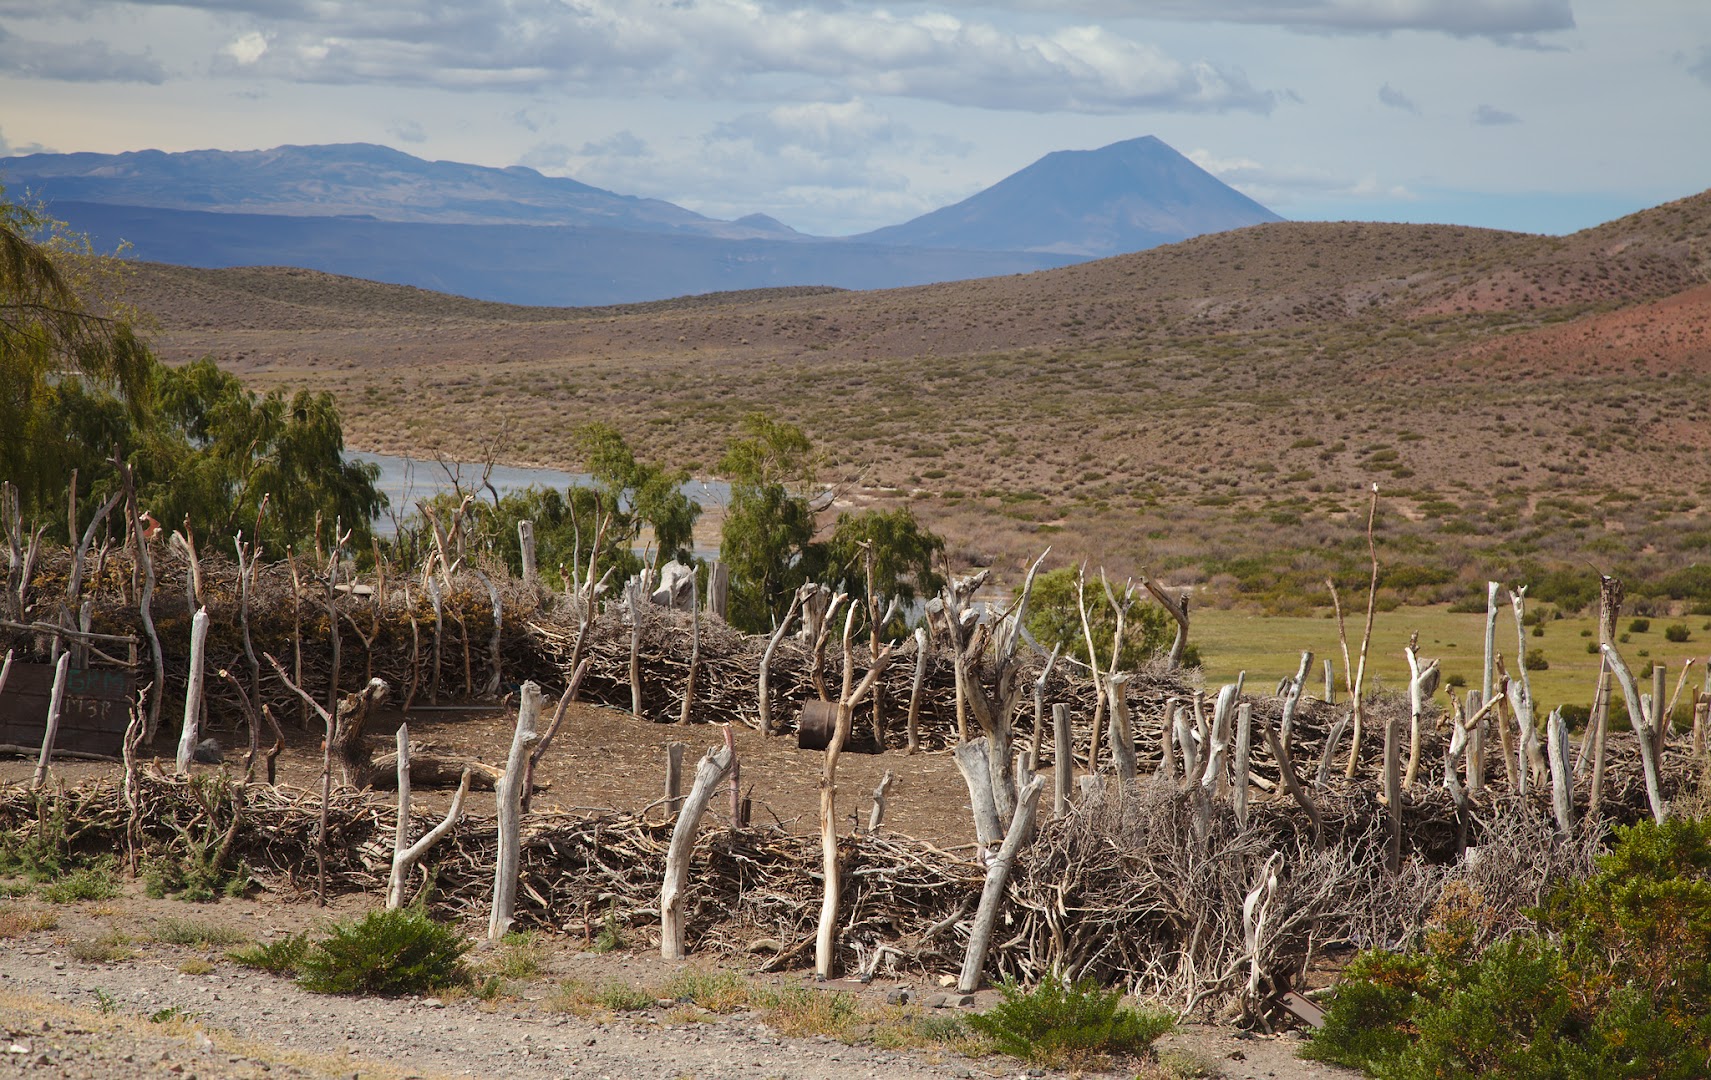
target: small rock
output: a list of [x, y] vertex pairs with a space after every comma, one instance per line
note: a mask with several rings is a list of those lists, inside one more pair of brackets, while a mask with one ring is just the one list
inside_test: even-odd
[[42, 1053], [34, 1059], [33, 1064], [39, 1067], [45, 1067], [51, 1065], [51, 1059], [46, 1053]]
[[780, 940], [773, 938], [759, 938], [749, 943], [746, 950], [752, 953], [778, 953], [782, 951], [784, 946]]
[[938, 977], [938, 985], [942, 987], [950, 987], [955, 986], [958, 980], [958, 976], [946, 974]]
[[421, 1000], [421, 1004], [425, 1007], [437, 1009], [445, 1007], [443, 1001], [435, 997], [426, 997]]
[[971, 994], [964, 994], [956, 997], [954, 1003], [957, 1007], [964, 1008], [975, 1006], [975, 997]]
[[925, 1003], [926, 1007], [931, 1008], [945, 1008], [949, 1001], [947, 995], [943, 994], [934, 994], [927, 999]]
[[224, 760], [222, 748], [217, 739], [207, 738], [197, 743], [192, 752], [193, 761], [206, 764], [221, 764]]
[[915, 991], [905, 988], [891, 990], [887, 995], [886, 1002], [890, 1005], [907, 1005], [913, 1003], [916, 998]]
[[214, 1049], [214, 1043], [206, 1034], [200, 1031], [196, 1031], [193, 1040], [193, 1044], [198, 1051], [205, 1053], [211, 1053]]
[[28, 1054], [31, 1050], [31, 1045], [27, 1042], [15, 1041], [8, 1044], [7, 1051], [10, 1054]]

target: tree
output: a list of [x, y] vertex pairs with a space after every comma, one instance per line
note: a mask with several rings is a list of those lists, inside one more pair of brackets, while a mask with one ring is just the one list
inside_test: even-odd
[[[1038, 644], [1048, 650], [1061, 642], [1066, 656], [1088, 663], [1086, 639], [1081, 620], [1074, 567], [1063, 567], [1039, 575], [1035, 580], [1025, 618], [1025, 626]], [[1123, 649], [1117, 669], [1131, 671], [1157, 652], [1169, 649], [1175, 626], [1158, 606], [1139, 598], [1126, 616]], [[1117, 621], [1097, 577], [1087, 583], [1086, 598], [1088, 620], [1102, 669], [1110, 664], [1110, 651]]]
[[[101, 420], [101, 427], [118, 424], [112, 410], [100, 409], [89, 396], [61, 393], [68, 374], [113, 396], [132, 420], [142, 415], [155, 363], [122, 309], [110, 301], [114, 263], [96, 257], [88, 241], [33, 207], [7, 201], [0, 187], [0, 477], [17, 484], [27, 513], [58, 503], [68, 481], [65, 433], [60, 422], [67, 411]], [[99, 461], [103, 448], [93, 447]]]
[[718, 468], [731, 482], [731, 499], [722, 525], [721, 560], [730, 568], [732, 583], [728, 611], [730, 623], [746, 632], [765, 632], [784, 615], [793, 592], [809, 578], [803, 559], [814, 533], [814, 513], [807, 492], [811, 489], [814, 463], [811, 444], [801, 427], [757, 413], [743, 419], [740, 435], [729, 443]]
[[639, 538], [644, 525], [652, 532], [653, 564], [656, 568], [674, 560], [690, 565], [693, 559], [693, 530], [701, 508], [681, 490], [690, 478], [687, 470], [667, 468], [638, 460], [620, 432], [609, 424], [597, 422], [580, 427], [575, 434], [576, 442], [601, 497], [601, 513], [614, 515], [608, 535], [627, 546]]
[[317, 514], [355, 529], [356, 543], [366, 543], [370, 521], [385, 502], [372, 485], [378, 470], [345, 461], [341, 423], [330, 395], [299, 392], [289, 400], [278, 390], [260, 398], [208, 359], [174, 370], [159, 365], [138, 334], [132, 314], [115, 296], [123, 265], [114, 257], [96, 255], [88, 241], [33, 208], [8, 202], [0, 189], [0, 478], [17, 484], [26, 516], [44, 518], [63, 537], [65, 494], [75, 469], [82, 494], [100, 496], [119, 483], [110, 461], [115, 450], [135, 468], [139, 497], [155, 517], [171, 528], [188, 518], [198, 534], [224, 540], [239, 529], [253, 535], [256, 510], [269, 497], [262, 538], [274, 551], [312, 535]]
[[934, 559], [944, 552], [944, 539], [922, 526], [907, 506], [888, 511], [875, 510], [841, 514], [824, 546], [825, 578], [842, 581], [842, 587], [858, 604], [867, 601], [867, 589], [862, 544], [872, 544], [875, 558], [874, 587], [882, 609], [895, 596], [907, 607], [919, 597], [936, 595], [944, 585], [943, 577], [933, 570]]

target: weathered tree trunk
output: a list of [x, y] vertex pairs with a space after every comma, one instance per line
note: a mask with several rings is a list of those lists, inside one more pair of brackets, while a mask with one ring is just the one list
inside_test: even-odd
[[1401, 871], [1402, 795], [1400, 761], [1400, 736], [1397, 719], [1393, 716], [1386, 720], [1383, 765], [1383, 783], [1386, 802], [1387, 845], [1386, 852], [1386, 866], [1390, 873], [1395, 874]]
[[683, 742], [672, 741], [666, 745], [666, 765], [664, 787], [664, 803], [668, 817], [677, 815], [680, 811], [683, 803], [682, 790], [682, 764], [686, 746]]
[[1283, 694], [1279, 732], [1282, 748], [1286, 754], [1292, 751], [1292, 742], [1294, 718], [1305, 689], [1305, 680], [1311, 669], [1314, 654], [1310, 651], [1303, 651], [1297, 672]]
[[1573, 797], [1572, 776], [1569, 764], [1569, 751], [1567, 726], [1560, 709], [1552, 710], [1547, 721], [1548, 759], [1552, 785], [1553, 811], [1561, 837], [1567, 838], [1573, 831]]
[[1418, 634], [1414, 633], [1404, 651], [1410, 672], [1409, 690], [1410, 700], [1410, 738], [1408, 762], [1403, 783], [1405, 788], [1412, 789], [1416, 781], [1420, 754], [1422, 720], [1425, 703], [1435, 692], [1439, 678], [1439, 662], [1434, 660], [1422, 666], [1418, 651]]
[[729, 569], [723, 562], [715, 560], [708, 572], [707, 610], [722, 622], [727, 620], [730, 580]]
[[204, 654], [208, 628], [208, 612], [204, 607], [198, 609], [192, 620], [191, 644], [185, 708], [176, 761], [176, 771], [180, 776], [188, 773], [199, 734], [199, 721], [203, 694], [205, 669]]
[[1044, 777], [1033, 777], [1018, 794], [1016, 807], [1007, 833], [997, 855], [989, 865], [958, 982], [959, 993], [972, 993], [979, 987], [988, 949], [1006, 884], [1017, 853], [1027, 837], [1031, 835], [1039, 798], [1045, 782]]
[[718, 786], [723, 782], [731, 766], [733, 755], [727, 747], [708, 751], [699, 763], [694, 784], [678, 815], [669, 844], [660, 896], [661, 938], [661, 957], [669, 961], [685, 959], [683, 896], [686, 887], [690, 860], [701, 819]]
[[531, 680], [522, 685], [517, 723], [504, 774], [496, 785], [498, 847], [493, 895], [488, 935], [490, 941], [497, 942], [507, 933], [513, 921], [520, 868], [521, 822], [521, 786], [529, 752], [537, 741], [536, 726], [542, 706], [540, 687]]
[[1001, 825], [995, 802], [986, 747], [983, 738], [960, 744], [953, 748], [953, 758], [968, 788], [978, 844], [984, 851], [1000, 841]]
[[1136, 753], [1131, 724], [1130, 712], [1126, 697], [1126, 686], [1132, 677], [1126, 673], [1116, 673], [1107, 676], [1107, 688], [1109, 696], [1111, 721], [1110, 738], [1112, 756], [1120, 786], [1136, 780], [1137, 770]]
[[871, 794], [872, 804], [870, 811], [867, 830], [869, 834], [876, 834], [880, 829], [885, 817], [889, 790], [894, 780], [894, 773], [890, 770], [886, 770], [880, 781]]
[[[1069, 708], [1067, 704], [1053, 704], [1054, 766], [1054, 818], [1064, 818], [1069, 812], [1073, 779], [1073, 766], [1072, 738]], [[1168, 717], [1164, 728], [1168, 731], [1169, 725]]]
[[639, 576], [624, 584], [625, 615], [630, 628], [629, 679], [631, 694], [632, 717], [640, 720], [643, 715], [640, 652], [640, 642], [642, 610], [641, 605], [648, 601], [647, 583]]
[[440, 584], [431, 577], [427, 577], [426, 583], [434, 613], [433, 667], [429, 690], [430, 704], [438, 705], [439, 701], [442, 665], [442, 649], [444, 626], [443, 595]]
[[447, 814], [444, 819], [414, 843], [409, 843], [409, 829], [411, 818], [411, 788], [408, 734], [407, 725], [401, 723], [396, 734], [397, 756], [398, 814], [396, 826], [394, 850], [389, 879], [386, 906], [390, 911], [403, 907], [407, 878], [414, 867], [428, 850], [451, 830], [460, 816], [463, 802], [469, 790], [471, 774], [466, 768]]
[[1239, 822], [1245, 829], [1248, 819], [1248, 792], [1250, 781], [1250, 768], [1252, 711], [1250, 703], [1241, 703], [1237, 709], [1234, 767], [1232, 792], [1234, 809]]
[[691, 722], [698, 670], [700, 663], [700, 618], [701, 602], [698, 582], [691, 576], [692, 594], [692, 625], [690, 657], [680, 713], [678, 720], [679, 724], [686, 725]]
[[929, 642], [927, 629], [924, 625], [916, 627], [914, 634], [916, 649], [916, 660], [906, 723], [907, 753], [914, 754], [920, 750], [919, 722], [920, 704], [926, 676]]
[[540, 588], [535, 535], [533, 522], [528, 520], [519, 520], [517, 526], [520, 547], [522, 570], [522, 577], [524, 585], [538, 601], [540, 594]]

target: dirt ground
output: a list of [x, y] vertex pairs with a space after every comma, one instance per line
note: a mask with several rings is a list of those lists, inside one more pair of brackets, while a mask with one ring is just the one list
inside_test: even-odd
[[[215, 1077], [714, 1077], [888, 1078], [1016, 1076], [1028, 1071], [1011, 1059], [849, 1045], [827, 1036], [794, 1038], [773, 1030], [752, 1012], [716, 1015], [668, 1001], [638, 1012], [572, 1014], [553, 1003], [563, 982], [657, 988], [682, 967], [637, 948], [599, 955], [575, 940], [549, 940], [541, 972], [506, 984], [494, 1001], [457, 993], [441, 999], [371, 1000], [311, 996], [289, 981], [230, 963], [226, 945], [197, 947], [164, 943], [162, 927], [213, 926], [232, 939], [257, 942], [316, 927], [376, 907], [379, 897], [345, 897], [322, 909], [305, 896], [263, 894], [206, 906], [148, 898], [131, 882], [119, 899], [54, 905], [27, 896], [0, 903], [0, 1074], [102, 1078]], [[722, 728], [651, 724], [605, 708], [576, 707], [542, 766], [537, 804], [551, 808], [641, 809], [661, 797], [666, 743], [686, 742], [686, 775], [699, 754], [722, 739]], [[841, 812], [867, 814], [870, 792], [887, 769], [895, 774], [886, 826], [949, 848], [971, 839], [966, 792], [948, 754], [845, 756], [840, 767]], [[1300, 1035], [1254, 1036], [1224, 1028], [1189, 1025], [1160, 1043], [1171, 1076], [1221, 1076], [1236, 1080], [1355, 1075], [1296, 1058]], [[742, 729], [736, 735], [745, 793], [753, 786], [754, 815], [805, 833], [816, 829], [819, 754]], [[505, 710], [417, 711], [409, 719], [412, 741], [502, 765], [515, 717]], [[320, 744], [309, 732], [295, 731], [281, 760], [280, 781], [306, 788], [319, 782]], [[897, 990], [909, 990], [923, 1009], [945, 990], [931, 978], [923, 982], [834, 983], [817, 990], [853, 994], [876, 1006]], [[59, 762], [54, 773], [68, 783], [118, 770], [112, 763]], [[27, 781], [34, 762], [0, 758], [0, 783]], [[395, 711], [378, 718], [376, 745], [384, 750], [400, 716]], [[810, 972], [750, 978], [814, 988]], [[943, 1016], [989, 1006], [997, 996], [985, 990], [970, 1007], [945, 1003]], [[422, 809], [445, 805], [450, 793], [421, 791]], [[716, 821], [729, 816], [722, 796], [710, 811]], [[490, 794], [478, 793], [472, 806], [481, 813]], [[1087, 1075], [1134, 1076], [1133, 1069]]]
[[[700, 755], [723, 743], [723, 726], [662, 724], [635, 720], [624, 711], [574, 704], [536, 774], [535, 806], [548, 810], [640, 810], [663, 798], [667, 744], [684, 742], [683, 782], [686, 790]], [[974, 838], [966, 788], [949, 753], [843, 754], [838, 769], [839, 811], [846, 821], [858, 812], [865, 827], [872, 793], [887, 770], [892, 776], [884, 827], [948, 848], [972, 844]], [[743, 792], [751, 797], [751, 818], [758, 823], [780, 822], [792, 832], [817, 833], [822, 752], [797, 749], [795, 734], [766, 738], [741, 726], [735, 732]], [[407, 718], [396, 709], [384, 710], [370, 723], [376, 755], [392, 750], [398, 723], [407, 719], [414, 755], [426, 750], [471, 757], [502, 770], [515, 726], [515, 712], [494, 707], [415, 708]], [[322, 760], [320, 732], [295, 727], [286, 720], [287, 749], [279, 757], [278, 782], [318, 792]], [[71, 786], [88, 777], [119, 774], [114, 763], [56, 760], [53, 774]], [[34, 760], [0, 757], [0, 783], [28, 782], [33, 772]], [[216, 731], [212, 734], [227, 748], [228, 768], [240, 769], [248, 733]], [[414, 803], [423, 812], [449, 805], [450, 792], [415, 788]], [[708, 825], [729, 823], [729, 797], [719, 796], [709, 808]], [[170, 772], [176, 746], [163, 734], [153, 749], [162, 767]], [[493, 813], [491, 792], [476, 792], [468, 805], [476, 813]], [[542, 722], [551, 718], [552, 701]]]

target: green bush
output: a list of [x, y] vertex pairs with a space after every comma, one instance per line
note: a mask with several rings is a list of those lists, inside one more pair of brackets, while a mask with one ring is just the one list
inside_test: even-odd
[[1457, 909], [1408, 954], [1369, 951], [1352, 963], [1307, 1054], [1393, 1080], [1487, 1076], [1571, 1080], [1704, 1077], [1711, 1057], [1711, 822], [1675, 820], [1616, 829], [1616, 844], [1589, 879], [1560, 888], [1533, 912], [1529, 931], [1476, 951], [1477, 896]]
[[1629, 628], [1630, 632], [1635, 633], [1645, 633], [1649, 631], [1651, 623], [1649, 619], [1645, 618], [1636, 618], [1631, 621]]
[[1678, 623], [1667, 626], [1664, 633], [1667, 641], [1674, 643], [1684, 643], [1690, 639], [1690, 630], [1685, 624]]
[[1543, 649], [1537, 648], [1527, 649], [1523, 662], [1523, 667], [1529, 671], [1536, 671], [1549, 670], [1549, 662], [1544, 653]]
[[970, 1017], [970, 1026], [992, 1039], [996, 1050], [1021, 1059], [1054, 1067], [1079, 1067], [1097, 1064], [1108, 1057], [1138, 1055], [1175, 1025], [1165, 1013], [1138, 1010], [1122, 1006], [1120, 991], [1102, 991], [1092, 982], [1069, 984], [1050, 976], [1030, 992], [1008, 982], [1002, 987], [1003, 1001], [984, 1014]]
[[295, 934], [266, 943], [233, 950], [227, 954], [229, 959], [242, 965], [266, 971], [278, 975], [296, 975], [310, 946], [307, 934]]
[[374, 911], [357, 922], [332, 926], [329, 936], [309, 947], [298, 962], [298, 983], [315, 993], [393, 996], [421, 993], [467, 981], [468, 975], [461, 959], [471, 946], [455, 929], [435, 922], [418, 909]]

